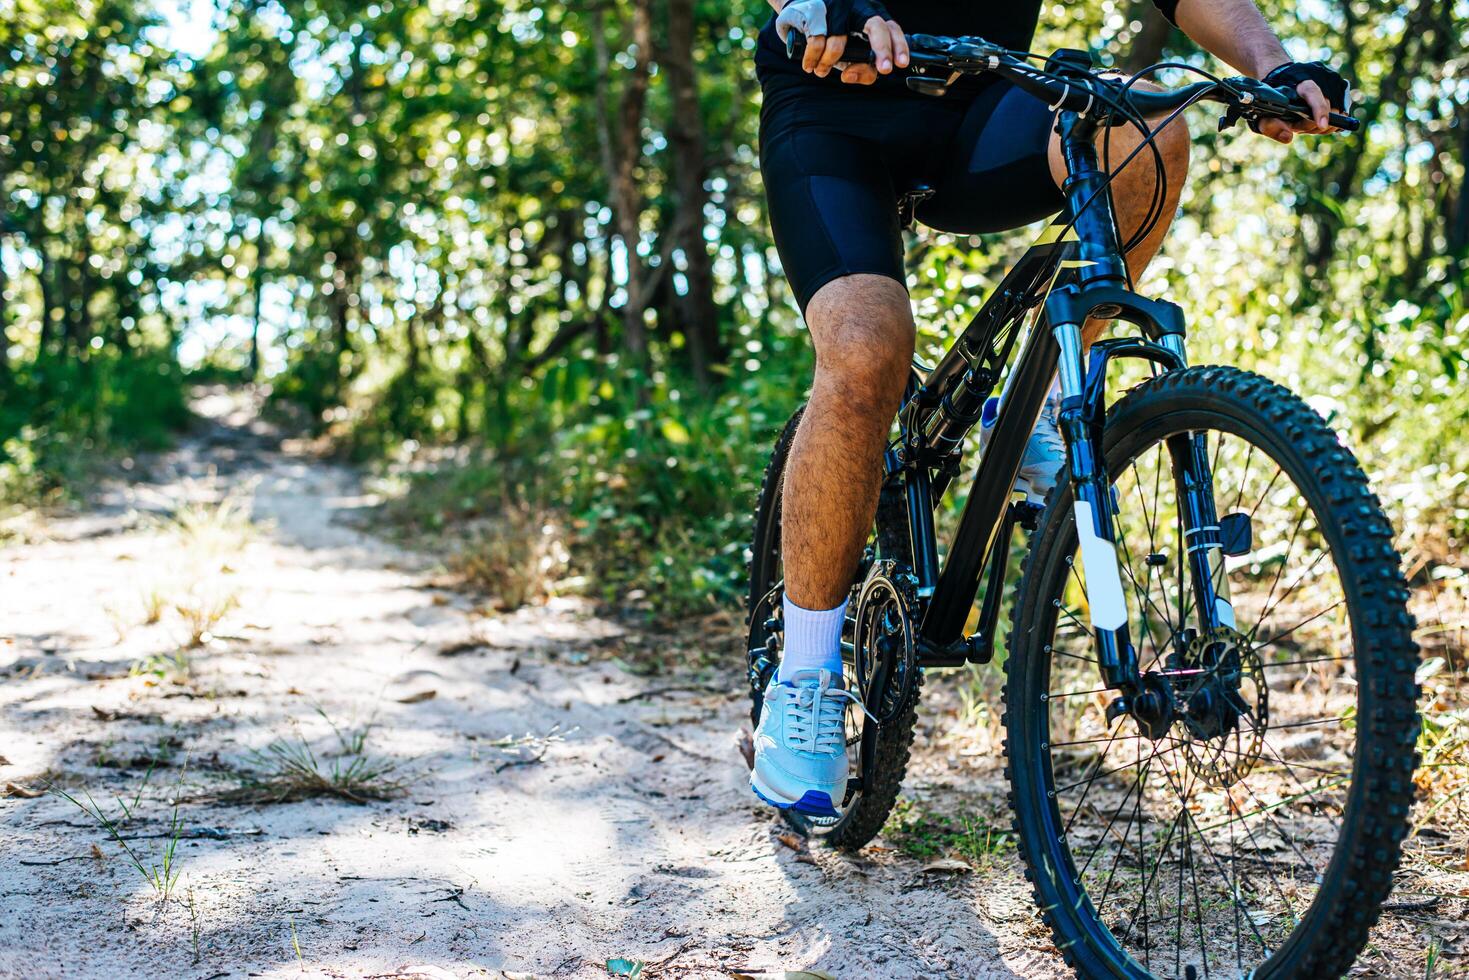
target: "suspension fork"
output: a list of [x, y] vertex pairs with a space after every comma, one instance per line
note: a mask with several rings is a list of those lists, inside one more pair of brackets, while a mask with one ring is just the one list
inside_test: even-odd
[[[1170, 437], [1167, 442], [1183, 526], [1183, 544], [1192, 583], [1193, 598], [1202, 632], [1209, 632], [1221, 626], [1234, 629], [1236, 621], [1223, 568], [1224, 558], [1223, 536], [1214, 498], [1212, 467], [1209, 462], [1206, 433], [1190, 432]], [[1178, 370], [1188, 365], [1183, 332], [1166, 330], [1157, 336], [1157, 343], [1174, 356]], [[1180, 630], [1188, 628], [1180, 601]]]
[[[1167, 444], [1180, 506], [1186, 562], [1192, 582], [1192, 598], [1196, 608], [1200, 630], [1206, 634], [1221, 626], [1234, 628], [1236, 623], [1223, 568], [1224, 556], [1222, 532], [1214, 498], [1213, 479], [1207, 449], [1207, 437], [1205, 433], [1191, 432], [1168, 437]], [[1179, 629], [1188, 626], [1181, 606]]]
[[1102, 456], [1102, 413], [1088, 411], [1080, 322], [1070, 319], [1055, 324], [1051, 330], [1058, 347], [1058, 362], [1062, 399], [1058, 422], [1069, 448], [1070, 477], [1073, 488], [1073, 508], [1095, 645], [1102, 678], [1109, 688], [1132, 692], [1139, 689], [1139, 672], [1136, 651], [1130, 640], [1127, 609], [1115, 543], [1114, 500]]

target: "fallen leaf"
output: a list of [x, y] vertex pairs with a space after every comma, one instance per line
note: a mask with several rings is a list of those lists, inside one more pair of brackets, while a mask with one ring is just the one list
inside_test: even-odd
[[424, 691], [409, 695], [403, 698], [398, 699], [398, 703], [405, 704], [412, 704], [424, 702], [436, 698], [436, 690], [430, 689]]
[[0, 756], [0, 765], [11, 765], [10, 761], [5, 756]]
[[735, 972], [731, 975], [739, 980], [837, 980], [834, 976], [823, 971], [784, 971], [782, 972]]
[[789, 848], [796, 851], [803, 851], [806, 847], [806, 843], [805, 839], [795, 834], [785, 832], [776, 834], [777, 840]]
[[100, 862], [105, 862], [105, 854], [96, 843], [92, 843], [90, 848], [92, 855]]
[[91, 710], [98, 719], [105, 721], [116, 721], [119, 716], [118, 712], [101, 708], [97, 706], [93, 705]]
[[610, 974], [617, 976], [624, 976], [632, 978], [641, 977], [644, 965], [642, 961], [623, 958], [609, 958], [606, 962], [606, 967]]
[[794, 859], [796, 862], [808, 864], [814, 866], [818, 866], [818, 862], [811, 853], [802, 852], [795, 855]]
[[12, 782], [8, 782], [5, 787], [4, 796], [26, 799], [31, 799], [38, 798], [45, 795], [43, 791], [32, 790]]
[[941, 858], [930, 862], [921, 868], [921, 873], [969, 872], [973, 870], [969, 864], [961, 859], [951, 858]]

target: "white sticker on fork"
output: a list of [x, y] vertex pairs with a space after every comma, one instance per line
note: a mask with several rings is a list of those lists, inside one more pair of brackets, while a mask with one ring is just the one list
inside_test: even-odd
[[1096, 531], [1090, 505], [1078, 499], [1073, 506], [1086, 585], [1091, 622], [1094, 629], [1115, 630], [1127, 623], [1127, 612], [1117, 559], [1115, 545], [1099, 536]]

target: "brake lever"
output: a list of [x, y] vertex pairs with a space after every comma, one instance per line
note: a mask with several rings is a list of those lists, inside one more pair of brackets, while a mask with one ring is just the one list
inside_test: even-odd
[[[1258, 123], [1266, 118], [1286, 118], [1286, 112], [1293, 113], [1296, 121], [1312, 119], [1310, 109], [1296, 94], [1284, 89], [1268, 85], [1257, 79], [1238, 77], [1227, 80], [1231, 89], [1239, 91], [1242, 97], [1239, 101], [1230, 104], [1219, 120], [1218, 128], [1221, 132], [1244, 120], [1254, 132], [1258, 132]], [[1342, 131], [1355, 132], [1361, 128], [1361, 122], [1352, 116], [1331, 110], [1328, 117], [1328, 124]]]

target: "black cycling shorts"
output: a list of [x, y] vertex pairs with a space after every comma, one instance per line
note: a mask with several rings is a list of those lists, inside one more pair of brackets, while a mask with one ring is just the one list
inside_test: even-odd
[[856, 273], [880, 274], [905, 284], [902, 237], [897, 214], [898, 197], [918, 181], [930, 184], [937, 193], [917, 208], [919, 222], [942, 231], [973, 234], [1012, 229], [1060, 211], [1064, 201], [1050, 174], [1046, 152], [1055, 115], [1044, 102], [998, 79], [971, 100], [942, 99], [854, 86], [766, 84], [760, 122], [761, 169], [775, 241], [784, 270], [803, 313], [818, 289], [835, 278]]

